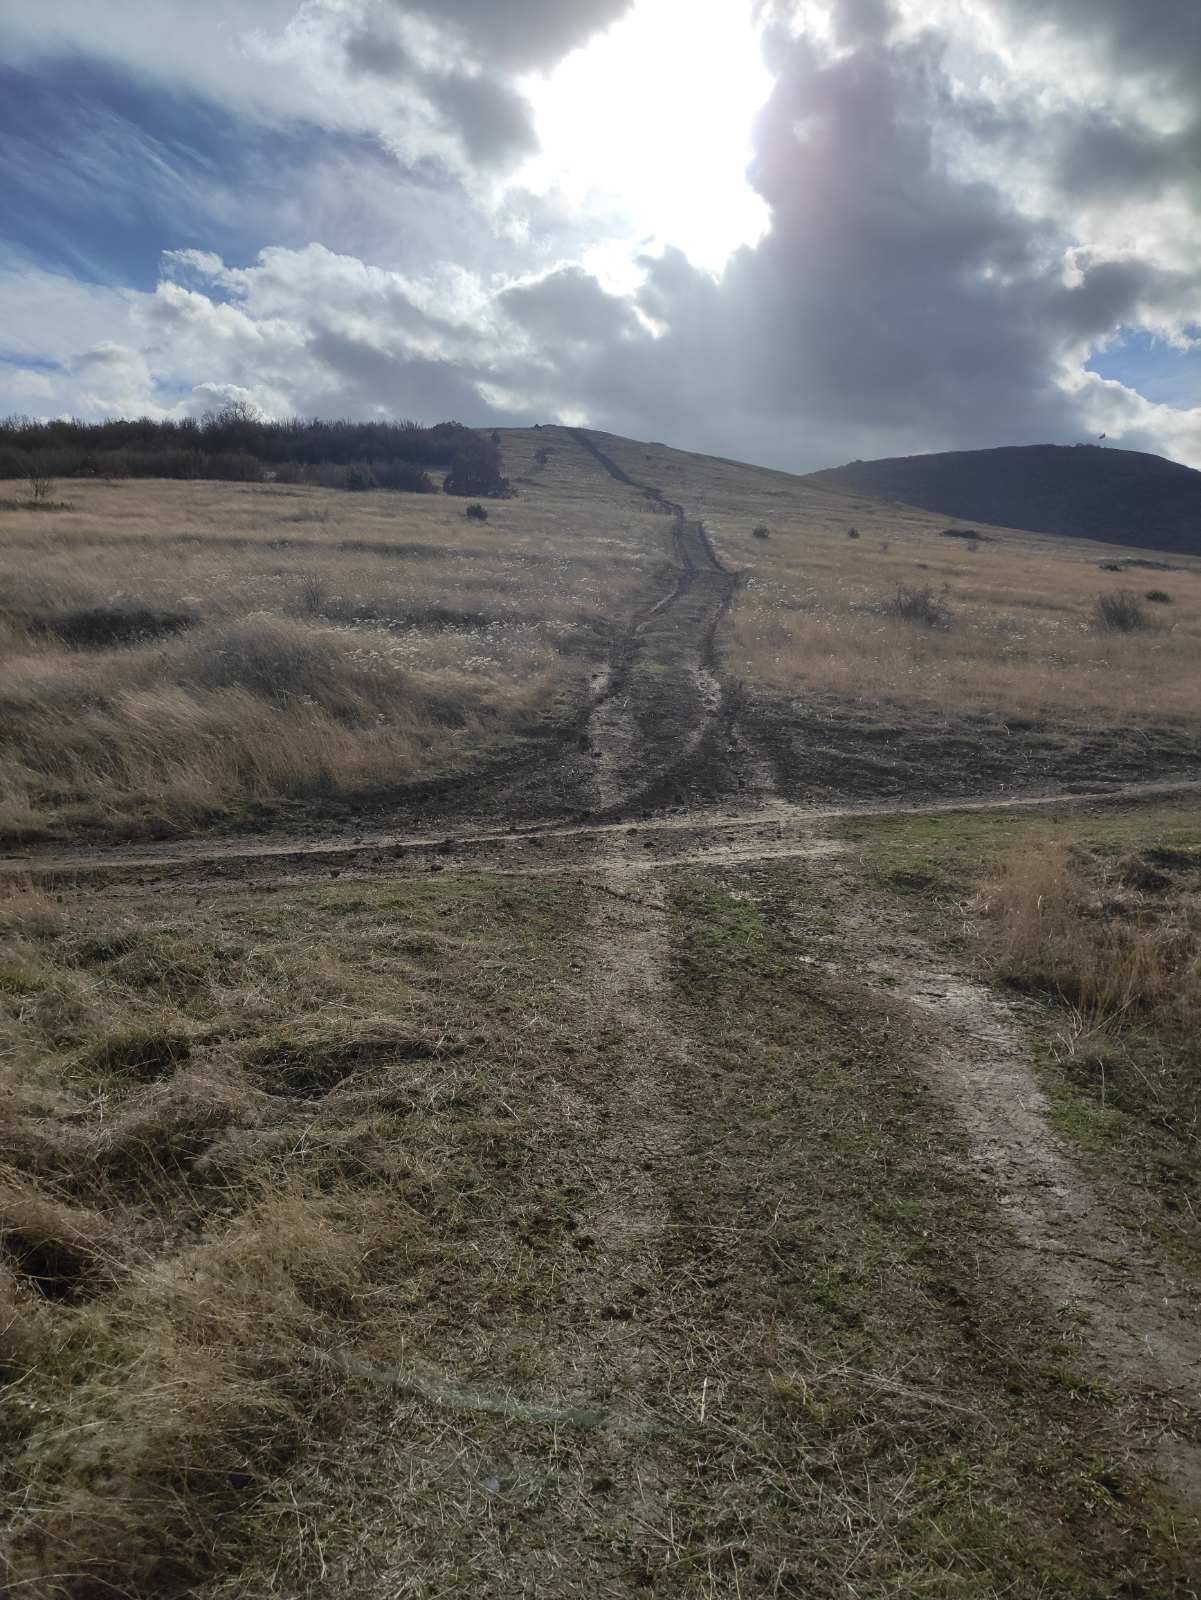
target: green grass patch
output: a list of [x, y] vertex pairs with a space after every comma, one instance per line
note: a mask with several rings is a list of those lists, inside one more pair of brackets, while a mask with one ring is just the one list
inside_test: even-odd
[[[1002, 987], [1017, 988], [1039, 1008], [1025, 1011], [1055, 1127], [1074, 1143], [1124, 1219], [1192, 1273], [1201, 1275], [1201, 1020], [1196, 1009], [1196, 969], [1201, 938], [1201, 812], [1193, 797], [1157, 802], [849, 820], [838, 829], [858, 849], [869, 884], [894, 896], [927, 937], [954, 949]], [[1054, 863], [1059, 852], [1060, 889], [1047, 879], [1045, 907], [1021, 942], [1003, 936], [988, 895], [1012, 873], [1042, 859]]]

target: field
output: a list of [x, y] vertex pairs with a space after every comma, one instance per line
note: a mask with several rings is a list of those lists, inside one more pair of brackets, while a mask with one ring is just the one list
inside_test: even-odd
[[[550, 427], [504, 436], [515, 493], [477, 523], [451, 498], [211, 483], [57, 484], [70, 510], [4, 511], [6, 846], [0, 867], [0, 1591], [34, 1600], [661, 1596], [681, 1600], [1189, 1597], [1201, 1566], [1201, 1061], [1201, 759], [1187, 658], [1197, 570], [1101, 572], [1097, 552], [998, 529], [974, 552], [921, 512], [838, 497], [800, 480]], [[1090, 622], [1098, 594], [1133, 586], [1168, 590], [1173, 625], [1113, 637]], [[952, 622], [935, 629], [880, 613], [899, 585], [929, 585]], [[986, 623], [1033, 616], [1024, 636]]]
[[[1125, 721], [1195, 726], [1201, 714], [1201, 682], [1189, 666], [1201, 645], [1201, 558], [1163, 557], [1167, 572], [1144, 566], [1112, 573], [1103, 564], [1148, 561], [1148, 553], [982, 526], [979, 541], [945, 536], [950, 527], [970, 532], [972, 525], [787, 476], [650, 446], [613, 441], [615, 459], [687, 505], [700, 507], [719, 554], [745, 576], [728, 643], [729, 669], [769, 689], [905, 708], [935, 709], [947, 716], [991, 713], [1006, 718], [1107, 726]], [[1097, 599], [1125, 591], [1158, 591], [1168, 599], [1141, 602], [1149, 626], [1126, 632], [1096, 627]], [[931, 592], [933, 626], [893, 612], [900, 589]]]
[[159, 834], [267, 817], [282, 806], [378, 796], [417, 779], [459, 772], [541, 734], [579, 709], [591, 674], [606, 664], [610, 639], [659, 559], [640, 508], [595, 504], [563, 470], [550, 496], [492, 503], [486, 523], [465, 520], [464, 502], [447, 498], [258, 485], [73, 481], [55, 486], [58, 510], [0, 509], [0, 741], [0, 832], [14, 839], [62, 836], [77, 830]]

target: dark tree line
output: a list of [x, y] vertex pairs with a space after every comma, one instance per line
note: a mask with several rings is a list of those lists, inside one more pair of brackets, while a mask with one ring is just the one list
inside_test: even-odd
[[0, 420], [0, 478], [140, 477], [298, 482], [353, 489], [387, 488], [421, 492], [435, 492], [428, 468], [444, 471], [446, 492], [490, 496], [504, 491], [496, 435], [490, 439], [454, 421], [427, 426], [411, 421], [383, 422], [307, 419], [265, 420], [243, 404], [234, 404], [196, 420], [114, 419], [90, 424], [76, 419], [37, 420], [19, 416]]

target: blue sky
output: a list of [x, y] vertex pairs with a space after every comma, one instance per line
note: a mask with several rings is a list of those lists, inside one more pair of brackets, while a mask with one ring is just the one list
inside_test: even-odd
[[1123, 330], [1110, 347], [1093, 355], [1087, 364], [1089, 369], [1130, 387], [1152, 402], [1180, 408], [1195, 406], [1201, 398], [1201, 324], [1188, 329], [1196, 343], [1189, 347], [1181, 347], [1145, 331]]
[[1150, 0], [1157, 26], [1131, 34], [1126, 0], [780, 0], [769, 8], [737, 0], [385, 0], [125, 0], [119, 9], [58, 0], [0, 14], [0, 412], [185, 415], [235, 396], [266, 410], [497, 421], [559, 418], [801, 469], [861, 456], [1097, 435], [1201, 464], [1201, 9], [1194, 0]]

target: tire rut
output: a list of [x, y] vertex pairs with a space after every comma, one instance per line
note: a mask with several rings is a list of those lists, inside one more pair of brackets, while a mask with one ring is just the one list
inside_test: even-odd
[[715, 862], [737, 841], [738, 858], [804, 856], [812, 852], [815, 826], [844, 818], [877, 818], [1096, 806], [1201, 793], [1199, 780], [1179, 780], [1068, 794], [967, 796], [952, 800], [885, 805], [802, 806], [772, 799], [736, 810], [699, 807], [660, 815], [627, 815], [566, 823], [559, 821], [465, 829], [317, 831], [273, 837], [239, 835], [147, 845], [108, 845], [67, 850], [37, 847], [0, 855], [0, 879], [34, 879], [42, 883], [164, 881], [189, 876], [195, 886], [202, 886], [207, 874], [218, 887], [226, 878], [258, 870], [267, 875], [338, 869], [399, 871], [407, 864], [422, 871], [461, 857], [482, 870], [537, 871], [573, 864], [597, 839], [627, 833], [642, 837], [661, 865], [677, 859]]
[[871, 899], [861, 882], [847, 882], [845, 860], [832, 866], [837, 885], [830, 898], [848, 954], [824, 965], [834, 973], [848, 967], [868, 989], [900, 1001], [919, 1021], [928, 1042], [918, 1065], [963, 1132], [970, 1162], [1010, 1232], [1009, 1267], [1014, 1280], [1036, 1282], [1068, 1341], [1084, 1346], [1101, 1372], [1124, 1394], [1144, 1400], [1146, 1442], [1171, 1488], [1187, 1503], [1201, 1504], [1201, 1288], [1152, 1256], [1097, 1195], [1072, 1154], [1053, 1130], [1023, 1024], [1007, 1001], [936, 954], [892, 909]]
[[619, 687], [594, 708], [588, 739], [596, 763], [595, 808], [603, 817], [651, 803], [673, 789], [686, 790], [707, 736], [721, 714], [723, 695], [718, 673], [717, 632], [732, 603], [739, 577], [721, 563], [703, 525], [657, 488], [637, 481], [606, 453], [585, 429], [564, 430], [618, 482], [639, 492], [655, 510], [672, 518], [672, 548], [679, 571], [674, 588], [636, 625]]

